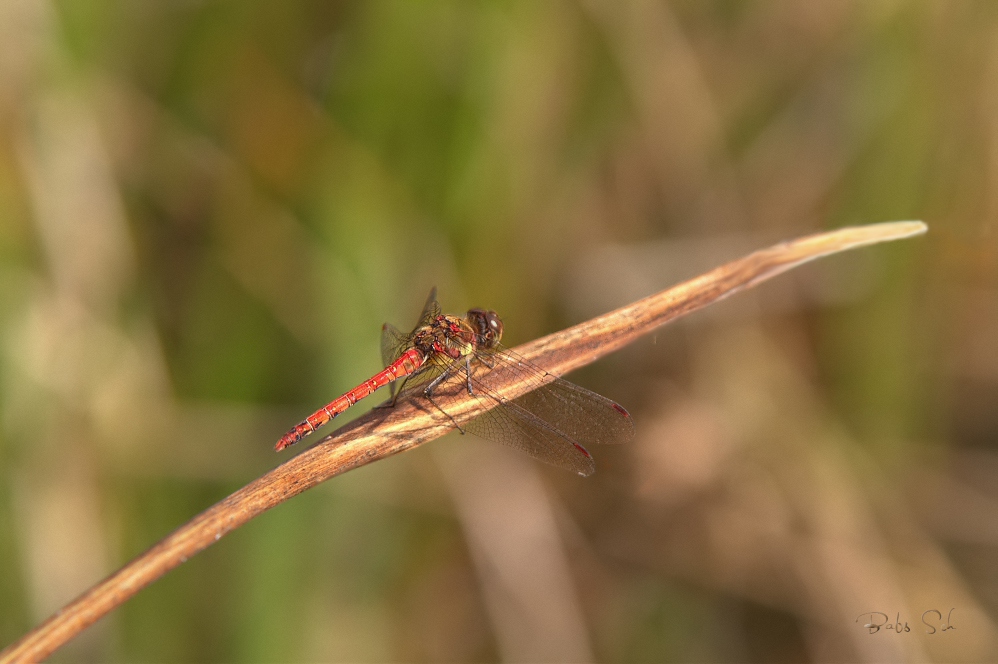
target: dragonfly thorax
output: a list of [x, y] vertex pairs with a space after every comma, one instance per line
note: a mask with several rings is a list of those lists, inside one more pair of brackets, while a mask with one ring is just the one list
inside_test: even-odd
[[457, 316], [445, 315], [438, 315], [429, 324], [415, 331], [412, 338], [412, 345], [420, 351], [426, 359], [439, 354], [455, 359], [467, 356], [475, 351], [477, 343], [477, 334], [468, 321]]

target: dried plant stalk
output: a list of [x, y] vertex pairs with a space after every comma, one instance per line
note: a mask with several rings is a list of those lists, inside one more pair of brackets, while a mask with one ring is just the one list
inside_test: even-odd
[[[76, 599], [0, 653], [0, 663], [40, 660], [169, 570], [211, 545], [224, 535], [268, 509], [337, 474], [422, 444], [453, 430], [455, 422], [462, 423], [482, 413], [481, 400], [457, 398], [447, 410], [452, 419], [413, 400], [399, 403], [392, 409], [376, 409], [333, 432], [318, 443], [194, 517], [158, 543]], [[845, 228], [778, 244], [731, 262], [691, 280], [594, 319], [517, 347], [515, 351], [553, 374], [560, 375], [591, 362], [671, 320], [750, 287], [808, 261], [837, 252], [924, 233], [928, 228], [922, 222], [910, 221]], [[510, 400], [526, 392], [528, 387], [491, 375], [490, 380]]]

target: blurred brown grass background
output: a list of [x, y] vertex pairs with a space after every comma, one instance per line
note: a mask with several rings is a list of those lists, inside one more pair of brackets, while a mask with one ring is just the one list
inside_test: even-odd
[[[4, 645], [200, 510], [281, 461], [271, 446], [291, 424], [377, 370], [380, 323], [409, 327], [433, 284], [448, 312], [484, 305], [502, 313], [511, 346], [619, 306], [775, 241], [841, 225], [920, 217], [930, 224], [928, 236], [826, 260], [700, 312], [570, 377], [628, 406], [639, 433], [626, 449], [593, 449], [598, 473], [585, 481], [491, 444], [456, 435], [330, 481], [262, 516], [163, 578], [56, 654], [54, 661], [984, 661], [997, 657], [998, 540], [998, 7], [988, 2], [792, 2], [547, 0], [388, 2], [145, 2], [8, 0], [0, 5], [0, 643]], [[899, 616], [911, 632], [868, 634], [856, 617], [873, 610]], [[921, 612], [953, 609], [954, 630], [926, 635]]]

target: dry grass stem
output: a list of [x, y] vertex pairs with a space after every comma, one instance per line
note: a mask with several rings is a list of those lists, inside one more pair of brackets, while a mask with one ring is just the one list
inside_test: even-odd
[[[0, 663], [39, 661], [147, 585], [247, 521], [299, 493], [342, 472], [409, 449], [443, 435], [455, 427], [453, 421], [416, 400], [408, 400], [391, 409], [376, 409], [340, 428], [311, 447], [201, 513], [66, 606], [0, 653]], [[518, 347], [514, 350], [552, 373], [560, 375], [591, 362], [663, 324], [811, 260], [837, 252], [924, 233], [926, 225], [913, 221], [845, 228], [778, 244], [731, 262], [701, 276], [594, 319]], [[455, 398], [447, 411], [458, 424], [481, 414], [481, 401]], [[526, 386], [491, 376], [507, 398], [514, 398], [526, 392]]]

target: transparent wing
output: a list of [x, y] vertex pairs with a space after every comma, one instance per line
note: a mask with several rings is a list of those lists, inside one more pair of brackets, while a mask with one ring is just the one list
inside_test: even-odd
[[405, 334], [389, 323], [383, 324], [381, 343], [381, 352], [384, 365], [387, 366], [396, 360], [406, 350], [410, 347], [412, 337], [417, 330], [429, 324], [437, 316], [441, 315], [441, 309], [436, 300], [436, 288], [434, 287], [430, 292], [423, 309], [418, 322], [409, 334]]
[[[593, 473], [594, 463], [585, 446], [597, 443], [616, 444], [630, 440], [634, 433], [633, 421], [626, 410], [611, 400], [572, 383], [556, 377], [508, 350], [502, 349], [497, 352], [483, 355], [472, 364], [470, 380], [472, 396], [490, 410], [464, 425], [464, 429], [484, 438], [507, 445], [527, 453], [539, 460], [585, 475]], [[446, 412], [447, 404], [468, 397], [466, 388], [469, 380], [463, 362], [452, 362], [435, 373], [447, 370], [452, 373], [444, 382], [450, 388], [435, 390], [434, 402]], [[504, 398], [499, 382], [506, 384], [511, 373], [514, 381], [537, 387], [533, 390], [515, 399]], [[416, 388], [408, 388], [407, 392], [413, 395]]]
[[385, 368], [400, 357], [409, 344], [411, 334], [405, 334], [389, 323], [383, 325], [381, 340], [381, 355]]
[[[515, 400], [490, 410], [464, 425], [465, 430], [486, 439], [501, 443], [524, 452], [539, 460], [571, 471], [586, 477], [595, 471], [595, 462], [583, 446], [544, 420], [537, 417]], [[483, 401], [496, 403], [490, 394], [479, 393], [475, 396]]]
[[[437, 316], [441, 314], [441, 309], [436, 300], [436, 287], [432, 288], [426, 301], [418, 322], [410, 334], [405, 334], [389, 323], [383, 324], [381, 340], [381, 354], [383, 363], [386, 367], [399, 358], [412, 344], [412, 339], [416, 331], [430, 323]], [[409, 383], [413, 385], [422, 384], [440, 373], [432, 374], [428, 372], [421, 372], [421, 380], [414, 381], [407, 379], [404, 383]], [[393, 398], [396, 388], [394, 381], [389, 387]], [[410, 376], [413, 380], [416, 377]]]
[[434, 317], [441, 314], [441, 309], [436, 299], [436, 286], [432, 287], [420, 316], [419, 322], [415, 329], [429, 323]]
[[619, 444], [629, 441], [634, 435], [633, 420], [625, 409], [614, 401], [571, 382], [557, 377], [507, 349], [501, 347], [496, 354], [485, 358], [493, 363], [493, 369], [481, 365], [473, 371], [473, 386], [492, 394], [498, 393], [495, 376], [508, 372], [526, 384], [539, 385], [539, 387], [513, 400], [515, 404], [541, 418], [582, 445], [603, 444]]

